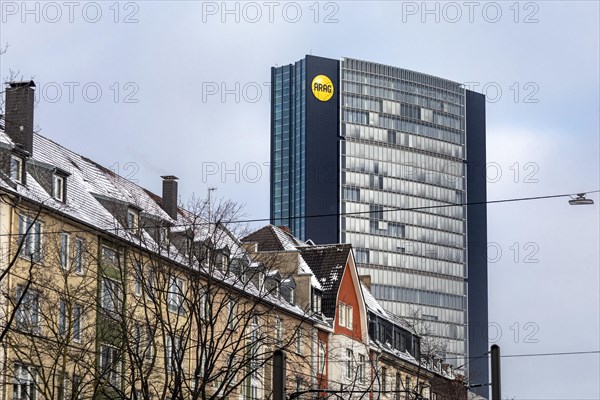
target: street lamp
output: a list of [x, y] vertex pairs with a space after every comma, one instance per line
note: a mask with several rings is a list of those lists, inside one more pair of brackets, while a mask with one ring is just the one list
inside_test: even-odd
[[569, 200], [569, 204], [572, 205], [593, 205], [594, 203], [592, 199], [586, 199], [585, 197], [586, 193], [579, 193], [576, 197]]

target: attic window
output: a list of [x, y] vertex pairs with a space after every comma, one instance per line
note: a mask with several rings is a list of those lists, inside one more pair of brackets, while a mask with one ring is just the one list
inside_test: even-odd
[[159, 226], [158, 229], [158, 241], [161, 246], [168, 246], [169, 244], [169, 231], [168, 227], [163, 226]]
[[15, 155], [11, 155], [10, 168], [10, 177], [15, 181], [22, 184], [23, 182], [23, 159], [20, 157]]
[[134, 231], [138, 229], [139, 225], [139, 214], [136, 210], [130, 209], [128, 209], [127, 214], [127, 224], [128, 228]]
[[320, 314], [322, 309], [321, 307], [322, 299], [322, 294], [317, 291], [313, 289], [312, 298], [312, 311], [317, 314]]
[[55, 174], [53, 176], [53, 198], [61, 202], [65, 202], [65, 177]]

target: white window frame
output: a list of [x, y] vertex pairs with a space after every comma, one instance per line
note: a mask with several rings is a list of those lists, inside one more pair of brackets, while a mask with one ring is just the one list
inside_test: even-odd
[[346, 349], [345, 377], [348, 379], [352, 379], [353, 378], [352, 374], [353, 370], [354, 358], [354, 354], [352, 349]]
[[136, 297], [140, 297], [143, 293], [143, 277], [144, 271], [142, 266], [141, 263], [133, 261], [134, 277], [134, 284], [133, 293]]
[[122, 292], [120, 284], [116, 281], [110, 278], [103, 276], [101, 279], [101, 305], [102, 309], [108, 312], [116, 312], [120, 311], [121, 305], [122, 296]]
[[83, 265], [84, 261], [84, 256], [85, 240], [80, 237], [76, 237], [75, 240], [74, 258], [73, 262], [74, 268], [74, 272], [81, 275], [84, 273], [84, 269]]
[[185, 282], [182, 278], [170, 275], [167, 296], [167, 301], [168, 309], [173, 312], [176, 312], [180, 314], [184, 313], [184, 307], [183, 309], [184, 300], [185, 286]]
[[235, 329], [235, 319], [237, 315], [237, 305], [235, 301], [236, 300], [230, 299], [228, 300], [227, 309], [227, 328], [231, 330]]
[[301, 355], [303, 354], [302, 341], [303, 333], [303, 329], [304, 328], [300, 327], [297, 329], [296, 342], [296, 352]]
[[17, 285], [16, 290], [16, 301], [18, 302], [22, 296], [23, 298], [16, 312], [15, 318], [16, 328], [27, 331], [32, 331], [36, 333], [40, 333], [41, 320], [39, 300], [40, 296], [38, 292], [31, 288], [28, 289], [26, 293], [23, 293], [25, 286], [23, 285]]
[[73, 341], [80, 343], [81, 341], [82, 330], [83, 320], [83, 306], [78, 303], [73, 303], [73, 312], [72, 318], [73, 320], [72, 327]]
[[60, 237], [60, 264], [63, 270], [69, 270], [70, 262], [69, 252], [70, 244], [70, 234], [67, 232], [61, 232]]
[[100, 345], [100, 355], [98, 359], [101, 374], [108, 374], [107, 378], [110, 383], [115, 386], [119, 386], [121, 382], [121, 362], [118, 358], [118, 350], [116, 347], [105, 344]]
[[351, 330], [353, 329], [353, 307], [348, 305], [346, 305], [346, 313], [347, 311], [346, 320], [346, 327]]
[[276, 316], [275, 321], [275, 335], [276, 343], [277, 345], [281, 345], [283, 340], [283, 326], [281, 318], [278, 316]]
[[326, 364], [326, 343], [323, 341], [319, 341], [318, 346], [318, 374], [326, 374], [325, 368]]
[[[33, 261], [40, 261], [42, 258], [42, 239], [43, 223], [38, 219], [32, 218], [21, 213], [19, 216], [19, 242], [24, 241], [19, 254], [22, 257], [29, 259], [33, 254]], [[29, 227], [29, 233], [27, 231]]]
[[364, 354], [359, 354], [358, 369], [357, 373], [359, 382], [364, 382], [365, 378], [366, 359]]
[[34, 367], [24, 365], [18, 363], [14, 365], [13, 392], [13, 400], [28, 400], [36, 398], [36, 371]]
[[165, 350], [166, 362], [166, 367], [167, 371], [173, 371], [173, 365], [180, 367], [183, 362], [184, 351], [181, 337], [174, 335], [167, 335], [166, 338]]
[[11, 155], [10, 170], [10, 175], [11, 179], [12, 179], [18, 183], [23, 184], [23, 166], [24, 162], [23, 158], [15, 155]]
[[131, 209], [127, 209], [127, 227], [134, 233], [136, 232], [139, 227], [139, 213], [135, 210]]
[[68, 303], [64, 299], [60, 299], [59, 308], [59, 333], [61, 337], [66, 337], [67, 333], [70, 327], [73, 341], [79, 343], [81, 342], [82, 322], [82, 318], [83, 308], [81, 304], [77, 303], [72, 303], [71, 314], [69, 311]]
[[65, 198], [64, 194], [65, 185], [65, 181], [66, 183], [65, 177], [55, 174], [54, 173], [52, 181], [53, 183], [53, 188], [52, 197], [56, 200], [61, 201], [59, 202], [64, 202]]

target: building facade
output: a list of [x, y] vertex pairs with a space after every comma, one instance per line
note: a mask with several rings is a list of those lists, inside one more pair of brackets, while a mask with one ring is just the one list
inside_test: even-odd
[[[462, 400], [466, 393], [459, 375], [422, 363], [415, 346], [401, 348], [401, 341], [390, 343], [373, 338], [368, 331], [370, 309], [381, 309], [360, 282], [350, 245], [314, 246], [270, 225], [240, 241], [232, 230], [210, 220], [204, 203], [186, 210], [178, 206], [177, 177], [163, 176], [162, 195], [157, 195], [33, 131], [33, 82], [12, 82], [6, 89], [6, 110], [0, 125], [0, 397], [13, 400], [74, 399], [268, 399], [273, 397], [273, 352], [279, 348], [287, 354], [286, 396], [302, 399], [327, 398], [358, 398], [410, 399], [431, 398], [457, 384], [464, 390], [452, 399]], [[412, 343], [420, 339], [397, 324], [395, 329]], [[212, 208], [209, 215], [216, 219], [232, 217]], [[392, 390], [400, 382], [408, 382], [408, 388]]]
[[[272, 69], [271, 148], [271, 220], [272, 224], [289, 226], [297, 237], [317, 243], [349, 243], [353, 245], [360, 273], [372, 276], [372, 292], [387, 311], [412, 320], [423, 332], [442, 343], [439, 353], [455, 366], [466, 366], [468, 356], [479, 356], [487, 351], [487, 244], [485, 161], [485, 96], [466, 90], [460, 83], [408, 70], [349, 58], [336, 60], [308, 55], [300, 61]], [[487, 381], [487, 364], [484, 360], [470, 362], [471, 378]]]

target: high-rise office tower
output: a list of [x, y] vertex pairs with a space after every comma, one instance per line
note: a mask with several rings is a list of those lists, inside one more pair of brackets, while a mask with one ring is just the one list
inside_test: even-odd
[[308, 55], [300, 61], [272, 69], [271, 150], [271, 223], [289, 226], [295, 236], [318, 243], [351, 242], [361, 273], [372, 276], [372, 293], [387, 310], [423, 325], [444, 347], [442, 354], [451, 365], [468, 367], [471, 382], [488, 383], [487, 358], [471, 359], [487, 352], [487, 241], [485, 161], [485, 97], [465, 89], [460, 83], [400, 68], [348, 58], [337, 60]]

